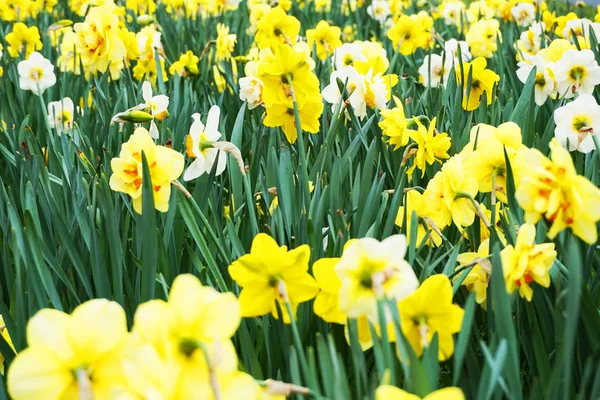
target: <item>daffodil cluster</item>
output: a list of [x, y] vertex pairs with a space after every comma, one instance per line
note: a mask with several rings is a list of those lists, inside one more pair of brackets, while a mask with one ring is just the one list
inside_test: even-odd
[[191, 275], [181, 275], [173, 282], [168, 301], [154, 300], [141, 304], [136, 311], [132, 330], [128, 333], [125, 312], [118, 303], [102, 299], [91, 300], [79, 306], [70, 314], [50, 309], [41, 310], [28, 322], [27, 333], [28, 348], [17, 356], [8, 374], [8, 390], [14, 399], [44, 398], [48, 399], [93, 398], [152, 398], [171, 399], [192, 398], [213, 399], [262, 398], [261, 388], [251, 376], [238, 370], [238, 359], [231, 339], [240, 324], [240, 306], [232, 293], [221, 294], [211, 287], [203, 286], [197, 278]]

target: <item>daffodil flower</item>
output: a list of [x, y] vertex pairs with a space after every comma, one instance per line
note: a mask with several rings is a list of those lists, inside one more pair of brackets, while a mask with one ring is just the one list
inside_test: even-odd
[[201, 122], [199, 113], [192, 114], [193, 121], [189, 134], [186, 139], [186, 150], [188, 157], [196, 158], [185, 171], [183, 179], [187, 181], [195, 179], [205, 173], [210, 173], [216, 163], [215, 175], [220, 175], [226, 169], [226, 156], [225, 152], [219, 150], [213, 146], [221, 137], [219, 129], [220, 108], [214, 104], [209, 111], [206, 123], [206, 126]]
[[161, 118], [167, 110], [169, 103], [169, 97], [165, 95], [161, 95], [153, 96], [151, 82], [145, 81], [142, 86], [142, 97], [146, 104], [144, 104], [149, 111], [153, 118], [151, 122], [149, 133], [153, 139], [159, 139], [159, 132], [156, 123], [154, 122], [154, 118]]

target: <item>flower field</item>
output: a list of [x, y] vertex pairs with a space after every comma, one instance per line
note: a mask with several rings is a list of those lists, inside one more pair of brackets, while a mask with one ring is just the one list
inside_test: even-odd
[[0, 399], [68, 399], [352, 399], [397, 400], [600, 399], [600, 88], [600, 8], [547, 0], [0, 0]]

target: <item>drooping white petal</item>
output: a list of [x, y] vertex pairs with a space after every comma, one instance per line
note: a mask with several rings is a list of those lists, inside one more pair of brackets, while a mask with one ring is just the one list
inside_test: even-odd
[[159, 137], [159, 133], [158, 128], [153, 119], [151, 122], [149, 133], [150, 135], [153, 139], [158, 139]]
[[189, 181], [197, 178], [206, 172], [205, 164], [205, 160], [202, 156], [193, 161], [186, 170], [183, 177], [184, 181]]

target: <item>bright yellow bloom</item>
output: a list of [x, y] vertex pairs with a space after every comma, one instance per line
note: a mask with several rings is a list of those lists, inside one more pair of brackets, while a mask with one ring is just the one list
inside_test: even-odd
[[11, 57], [18, 57], [20, 54], [26, 60], [32, 52], [42, 50], [42, 45], [41, 38], [37, 27], [35, 26], [27, 27], [23, 22], [18, 22], [13, 25], [12, 31], [6, 35], [5, 39], [9, 46], [7, 49]]
[[[364, 41], [360, 42], [356, 42], [360, 45], [360, 55], [363, 56], [354, 60], [351, 63], [360, 75], [367, 75], [371, 69], [374, 77], [378, 74], [385, 74], [389, 66], [389, 59], [387, 58], [385, 50], [380, 42], [369, 41]], [[387, 76], [383, 76], [384, 80], [388, 83]]]
[[283, 9], [279, 7], [274, 7], [257, 22], [257, 32], [255, 38], [259, 49], [271, 48], [284, 43], [294, 44], [300, 31], [300, 22], [295, 17], [287, 15]]
[[183, 171], [184, 165], [184, 159], [183, 155], [169, 148], [155, 144], [148, 131], [141, 127], [136, 129], [129, 141], [123, 144], [118, 158], [116, 157], [111, 160], [111, 166], [113, 173], [110, 179], [110, 186], [112, 190], [125, 193], [132, 197], [134, 210], [138, 213], [142, 214], [142, 187], [143, 179], [142, 152], [145, 154], [152, 182], [155, 208], [162, 212], [168, 211], [171, 188], [171, 182], [179, 177]]
[[[402, 228], [404, 225], [405, 211], [406, 213], [406, 231], [409, 241], [414, 240], [411, 236], [412, 216], [413, 211], [416, 213], [418, 220], [422, 218], [428, 218], [431, 213], [430, 207], [426, 201], [426, 197], [417, 190], [410, 190], [406, 195], [404, 206], [400, 206], [395, 220], [395, 224]], [[441, 244], [442, 240], [441, 236], [432, 228], [428, 230], [424, 227], [422, 223], [418, 223], [416, 242], [418, 247], [423, 242], [428, 234], [430, 235], [427, 239], [426, 244], [432, 246], [438, 246]]]
[[[399, 388], [389, 385], [381, 385], [376, 389], [375, 396], [375, 400], [421, 400], [421, 397], [407, 392]], [[460, 388], [452, 387], [439, 389], [423, 397], [422, 400], [464, 400], [465, 396]]]
[[178, 75], [184, 77], [191, 75], [198, 75], [199, 71], [198, 66], [199, 58], [193, 54], [194, 53], [190, 50], [180, 56], [179, 60], [175, 62], [170, 66], [169, 71], [170, 75]]
[[222, 23], [218, 23], [217, 26], [216, 53], [216, 61], [218, 62], [230, 59], [236, 43], [237, 37], [235, 34], [229, 34], [229, 28]]
[[[473, 57], [482, 57], [491, 58], [497, 50], [497, 40], [499, 33], [499, 21], [494, 19], [482, 19], [471, 25], [466, 35], [466, 40], [469, 45], [470, 50]], [[478, 3], [482, 4], [480, 2], [474, 2], [473, 4]]]
[[[294, 144], [297, 139], [297, 134], [293, 102], [289, 100], [284, 102], [266, 105], [266, 116], [263, 122], [265, 126], [272, 127], [281, 127], [284, 134], [290, 144]], [[320, 100], [320, 95], [315, 99], [318, 102], [298, 102], [298, 113], [302, 130], [314, 134], [319, 133], [320, 127], [320, 117], [323, 111], [323, 104]]]
[[520, 297], [526, 298], [528, 302], [532, 300], [533, 288], [529, 285], [534, 281], [544, 287], [549, 287], [550, 283], [550, 277], [549, 272], [557, 255], [554, 243], [535, 244], [536, 229], [534, 225], [530, 224], [524, 224], [519, 229], [515, 246], [509, 245], [500, 252], [507, 291], [512, 294], [518, 287]]
[[416, 15], [401, 15], [394, 24], [388, 31], [387, 36], [392, 42], [394, 49], [407, 56], [412, 54], [419, 48], [427, 48], [429, 47], [432, 35], [424, 21]]
[[316, 55], [321, 60], [325, 60], [333, 55], [334, 50], [343, 45], [340, 39], [341, 35], [341, 29], [336, 26], [330, 26], [328, 22], [322, 20], [317, 25], [315, 29], [310, 29], [306, 31], [306, 35], [309, 47], [312, 51], [314, 45], [316, 48]]
[[212, 386], [213, 382], [219, 385], [223, 398], [255, 398], [259, 387], [250, 376], [239, 371], [236, 352], [231, 340], [241, 321], [239, 302], [232, 293], [220, 293], [211, 287], [204, 287], [194, 275], [184, 274], [176, 278], [171, 288], [168, 302], [153, 300], [143, 304], [136, 311], [130, 349], [124, 361], [128, 392], [139, 398], [155, 397], [159, 398], [184, 399], [193, 398], [214, 399]]
[[373, 323], [378, 322], [377, 300], [386, 299], [399, 300], [404, 298], [414, 291], [418, 285], [418, 280], [412, 268], [404, 258], [407, 247], [405, 235], [393, 235], [380, 242], [373, 238], [364, 238], [352, 240], [346, 244], [341, 258], [335, 268], [341, 282], [341, 287], [339, 291], [340, 301], [340, 310], [351, 318], [366, 316]]
[[573, 233], [589, 244], [595, 243], [598, 238], [596, 224], [600, 219], [600, 189], [583, 176], [578, 176], [569, 153], [555, 138], [550, 143], [551, 159], [546, 158], [542, 153], [535, 149], [528, 150], [524, 156], [525, 164], [523, 170], [523, 177], [517, 186], [516, 199], [525, 212], [526, 223], [534, 224], [544, 216], [551, 225], [547, 236], [552, 239], [560, 232], [567, 228], [571, 228]]
[[98, 398], [109, 398], [111, 392], [123, 383], [119, 352], [127, 337], [127, 326], [125, 313], [119, 304], [103, 299], [95, 299], [78, 306], [71, 315], [52, 309], [43, 309], [30, 319], [27, 326], [27, 340], [29, 347], [17, 355], [8, 372], [8, 390], [13, 399], [79, 399], [79, 390], [87, 390], [80, 385], [89, 386], [89, 395]]
[[[6, 326], [3, 318], [1, 314], [0, 315], [0, 334], [11, 348], [15, 351], [10, 335]], [[0, 353], [0, 375], [4, 375], [4, 358], [1, 352]]]
[[[507, 203], [506, 190], [506, 178], [507, 168], [505, 160], [505, 150], [512, 168], [515, 182], [519, 180], [521, 170], [522, 158], [518, 156], [520, 151], [526, 148], [521, 142], [521, 128], [513, 122], [502, 123], [498, 128], [484, 124], [478, 124], [471, 129], [471, 140], [460, 155], [464, 157], [464, 164], [466, 169], [478, 182], [479, 191], [483, 193], [491, 193], [495, 182], [495, 192], [498, 199], [503, 202]], [[476, 150], [468, 152], [468, 148], [473, 149], [477, 142]]]
[[429, 182], [425, 193], [425, 197], [431, 212], [431, 217], [435, 222], [439, 229], [443, 229], [453, 222], [458, 227], [464, 227], [469, 226], [474, 222], [475, 210], [470, 198], [474, 198], [478, 191], [478, 185], [476, 179], [467, 174], [460, 156], [456, 155], [449, 159], [443, 166], [441, 170]]
[[308, 99], [312, 102], [320, 101], [319, 81], [315, 74], [311, 71], [309, 63], [306, 60], [306, 55], [287, 45], [277, 45], [273, 50], [272, 56], [259, 63], [258, 72], [259, 77], [262, 81], [264, 86], [262, 94], [263, 102], [268, 105], [278, 103], [285, 102], [291, 98], [293, 93], [297, 101], [301, 103]]
[[415, 142], [417, 149], [411, 149], [411, 154], [415, 154], [415, 159], [411, 168], [406, 173], [411, 176], [416, 167], [421, 171], [421, 176], [424, 176], [426, 165], [432, 165], [436, 162], [441, 162], [441, 160], [449, 158], [448, 151], [451, 145], [451, 140], [447, 133], [437, 133], [435, 128], [436, 118], [433, 118], [428, 128], [425, 128], [418, 119], [413, 119], [417, 126], [417, 130], [408, 130], [408, 136]]
[[126, 0], [125, 7], [130, 10], [136, 15], [153, 15], [156, 11], [157, 7], [154, 0]]
[[341, 281], [336, 272], [335, 268], [340, 259], [338, 258], [323, 258], [313, 263], [313, 274], [320, 289], [315, 299], [314, 306], [314, 313], [327, 322], [331, 323], [346, 324], [346, 315], [340, 310], [339, 293], [341, 286]]
[[452, 335], [460, 331], [464, 314], [464, 310], [457, 305], [452, 304], [452, 287], [447, 275], [437, 274], [426, 279], [415, 292], [398, 303], [398, 309], [400, 313], [402, 331], [418, 357], [422, 355], [424, 348], [428, 347], [433, 337], [437, 332], [439, 349], [438, 355], [439, 361], [445, 361], [453, 354], [454, 346]]
[[[474, 265], [465, 278], [462, 283], [462, 286], [465, 286], [469, 292], [475, 293], [476, 302], [485, 308], [487, 296], [487, 289], [491, 271], [491, 265], [486, 258], [489, 254], [489, 239], [485, 239], [479, 246], [477, 252], [467, 252], [459, 254], [457, 261], [459, 265], [457, 269], [478, 259], [482, 259], [483, 260]], [[460, 275], [460, 274], [456, 276], [455, 281]]]
[[[487, 63], [484, 57], [479, 57], [470, 62], [465, 62], [456, 72], [457, 82], [463, 87], [463, 94], [462, 107], [469, 112], [477, 108], [481, 102], [484, 91], [485, 92], [488, 106], [491, 104], [494, 98], [493, 90], [496, 84], [499, 82], [500, 78], [493, 70], [486, 69]], [[470, 74], [471, 76], [471, 85], [468, 86]]]
[[79, 44], [77, 50], [83, 64], [86, 69], [93, 74], [106, 72], [111, 64], [115, 64], [118, 69], [122, 68], [122, 63], [127, 55], [127, 50], [119, 34], [119, 18], [114, 12], [114, 8], [109, 6], [103, 6], [101, 7], [93, 7], [86, 16], [85, 21], [74, 25], [74, 30], [79, 39]]
[[305, 302], [315, 297], [318, 291], [317, 283], [308, 273], [308, 263], [310, 256], [310, 249], [307, 244], [288, 251], [286, 246], [278, 246], [277, 242], [267, 234], [259, 233], [253, 240], [250, 254], [246, 254], [231, 264], [228, 269], [231, 276], [242, 288], [240, 295], [241, 314], [245, 317], [252, 317], [261, 316], [271, 312], [274, 318], [278, 318], [277, 304], [279, 304], [285, 323], [290, 323], [290, 317], [285, 304], [285, 298], [288, 297], [294, 317], [299, 303]]
[[393, 99], [396, 107], [389, 109], [381, 110], [382, 119], [379, 123], [379, 126], [382, 130], [382, 134], [388, 137], [388, 143], [394, 146], [394, 151], [407, 144], [409, 139], [409, 135], [407, 129], [408, 122], [405, 115], [402, 102], [400, 99], [394, 96]]

